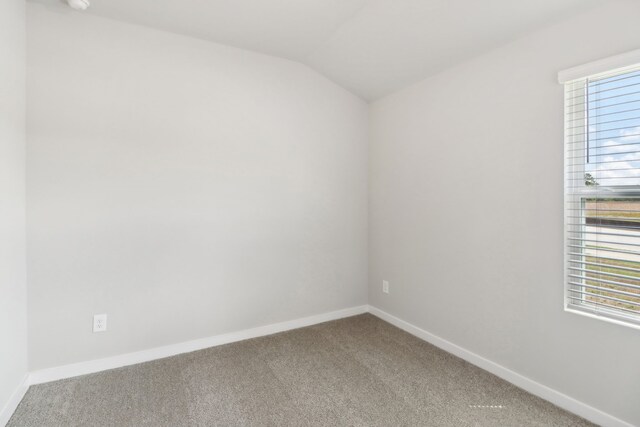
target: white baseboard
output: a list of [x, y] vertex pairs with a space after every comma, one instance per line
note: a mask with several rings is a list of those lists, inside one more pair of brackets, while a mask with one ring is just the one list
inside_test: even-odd
[[28, 389], [29, 385], [28, 380], [28, 374], [27, 374], [11, 396], [8, 401], [5, 405], [0, 411], [0, 426], [6, 426], [6, 425], [15, 411], [15, 410], [23, 398]]
[[407, 322], [370, 305], [369, 312], [379, 318], [413, 335], [469, 362], [515, 385], [568, 411], [578, 415], [596, 424], [608, 427], [633, 427], [632, 424], [626, 422], [537, 382], [448, 341]]
[[411, 334], [467, 361], [537, 396], [549, 401], [562, 408], [597, 424], [609, 427], [634, 427], [630, 424], [515, 372], [381, 310], [372, 306], [364, 305], [313, 316], [195, 340], [111, 357], [30, 372], [0, 414], [0, 426], [8, 421], [30, 385], [43, 383], [107, 370], [168, 357], [180, 354], [286, 331], [369, 312], [379, 318], [390, 323]]
[[35, 371], [29, 374], [28, 384], [32, 385], [93, 373], [177, 355], [207, 348], [291, 330], [365, 313], [368, 311], [368, 305], [363, 305], [322, 314], [244, 330], [150, 349], [126, 354]]

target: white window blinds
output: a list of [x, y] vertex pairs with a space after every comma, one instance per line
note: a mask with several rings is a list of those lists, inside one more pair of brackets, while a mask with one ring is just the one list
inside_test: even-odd
[[566, 271], [565, 302], [567, 308], [640, 326], [640, 66], [571, 81], [565, 83], [565, 213]]

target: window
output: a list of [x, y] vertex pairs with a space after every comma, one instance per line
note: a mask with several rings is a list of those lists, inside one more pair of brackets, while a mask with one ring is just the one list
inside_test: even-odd
[[565, 306], [568, 310], [586, 313], [618, 322], [640, 326], [640, 65], [565, 81], [565, 221], [566, 263]]

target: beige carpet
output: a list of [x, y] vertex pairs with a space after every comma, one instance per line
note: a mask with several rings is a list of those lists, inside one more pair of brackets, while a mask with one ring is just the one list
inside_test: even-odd
[[213, 348], [147, 363], [31, 387], [8, 426], [354, 426], [586, 426], [591, 424], [488, 373], [426, 343], [370, 315], [359, 316], [265, 337]]

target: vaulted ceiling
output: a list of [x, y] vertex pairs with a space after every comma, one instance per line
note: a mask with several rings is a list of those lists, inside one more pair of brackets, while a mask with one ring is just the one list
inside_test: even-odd
[[[305, 63], [366, 100], [374, 100], [527, 33], [578, 13], [599, 3], [615, 0], [311, 0], [91, 0], [91, 7], [84, 12], [173, 32], [282, 57]], [[32, 0], [69, 13], [79, 13], [67, 8], [63, 0]]]

